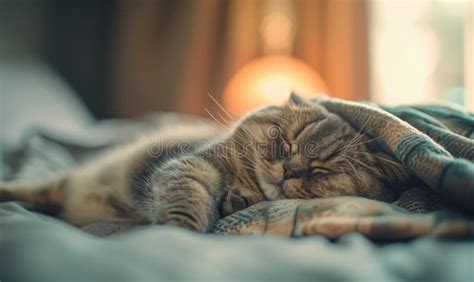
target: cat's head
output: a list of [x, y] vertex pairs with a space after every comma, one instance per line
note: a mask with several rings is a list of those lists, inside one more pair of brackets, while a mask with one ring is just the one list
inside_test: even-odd
[[[247, 141], [241, 163], [253, 169], [256, 180], [268, 199], [293, 198], [308, 199], [312, 198], [351, 195], [356, 195], [384, 201], [392, 201], [395, 195], [391, 187], [401, 183], [408, 178], [408, 173], [400, 163], [382, 151], [375, 138], [351, 127], [349, 123], [338, 116], [328, 111], [316, 102], [306, 100], [292, 93], [288, 102], [282, 106], [271, 106], [249, 114], [235, 130], [234, 137], [240, 145]], [[371, 131], [368, 127], [364, 132]]]

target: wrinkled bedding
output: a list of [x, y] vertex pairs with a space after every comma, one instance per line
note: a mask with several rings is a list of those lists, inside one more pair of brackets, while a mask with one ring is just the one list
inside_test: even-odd
[[[371, 281], [474, 281], [474, 242], [472, 237], [455, 240], [440, 240], [429, 235], [413, 240], [372, 240], [348, 230], [330, 239], [318, 235], [292, 239], [272, 236], [223, 236], [211, 234], [197, 234], [168, 226], [126, 226], [109, 223], [97, 223], [79, 229], [53, 218], [28, 211], [19, 203], [0, 203], [0, 281], [40, 281], [171, 280], [205, 280], [228, 281], [256, 280], [281, 281], [299, 280], [308, 281], [346, 280]], [[39, 119], [32, 114], [29, 127], [1, 129], [0, 139], [6, 136], [22, 136], [21, 142], [6, 142], [15, 143], [13, 147], [2, 146], [2, 179], [36, 179], [45, 177], [55, 171], [66, 170], [94, 156], [106, 148], [129, 141], [142, 131], [153, 130], [178, 122], [195, 122], [193, 118], [172, 114], [163, 114], [132, 121], [109, 121], [98, 123], [78, 121], [83, 126], [75, 130], [63, 130], [52, 123], [45, 128], [33, 123]], [[48, 112], [59, 122], [72, 119], [60, 116], [70, 112], [80, 112], [85, 116], [89, 115], [81, 111], [81, 106], [75, 102], [49, 108]], [[261, 226], [250, 231], [236, 234], [259, 234]], [[9, 113], [27, 114], [21, 109], [10, 108]], [[53, 100], [58, 103], [59, 95]], [[277, 227], [278, 232], [272, 234], [282, 235]], [[245, 227], [239, 219], [237, 223]], [[60, 112], [54, 110], [61, 107]]]
[[[86, 226], [82, 230], [46, 216], [27, 211], [19, 203], [0, 203], [0, 279], [19, 278], [24, 281], [50, 280], [94, 280], [99, 281], [115, 279], [126, 280], [136, 279], [149, 280], [205, 280], [214, 279], [218, 281], [259, 280], [358, 280], [397, 281], [401, 280], [440, 281], [472, 281], [474, 275], [470, 268], [474, 262], [474, 242], [469, 238], [456, 241], [439, 241], [430, 236], [412, 241], [376, 243], [347, 229], [333, 238], [340, 238], [334, 242], [320, 236], [314, 236], [291, 240], [274, 237], [221, 236], [208, 234], [195, 234], [179, 229], [161, 226], [127, 226], [110, 223], [98, 223]], [[186, 122], [186, 118], [172, 114], [165, 114], [147, 118], [139, 121], [115, 122], [111, 130], [108, 123], [99, 124], [98, 127], [108, 127], [108, 130], [95, 130], [81, 139], [72, 135], [63, 136], [40, 131], [29, 138], [21, 149], [5, 153], [6, 160], [12, 160], [10, 170], [17, 173], [6, 175], [11, 177], [38, 178], [58, 170], [67, 169], [77, 163], [85, 160], [115, 143], [128, 142], [133, 133], [165, 126], [170, 121]], [[291, 236], [290, 231], [276, 227], [274, 232], [266, 226], [266, 235]], [[263, 234], [261, 227], [254, 227], [250, 232], [239, 232], [235, 234]], [[300, 228], [300, 234], [305, 236], [318, 233]], [[164, 123], [159, 123], [159, 119], [169, 119]], [[253, 220], [258, 221], [259, 217], [254, 214]], [[113, 137], [106, 137], [113, 131]]]
[[413, 241], [379, 245], [358, 234], [344, 236], [335, 243], [319, 236], [288, 240], [275, 237], [259, 237], [206, 235], [191, 233], [185, 230], [162, 226], [147, 226], [125, 233], [118, 234], [105, 238], [99, 238], [52, 218], [29, 212], [14, 203], [1, 203], [0, 208], [0, 280], [5, 281], [143, 281], [173, 281], [177, 280], [208, 281], [321, 281], [473, 281], [474, 243], [470, 241], [440, 241], [430, 238], [424, 238]]
[[[355, 231], [374, 239], [405, 239], [425, 235], [448, 238], [473, 236], [473, 220], [460, 213], [453, 212], [443, 205], [443, 198], [427, 187], [408, 189], [393, 205], [358, 197], [345, 197], [309, 200], [283, 200], [258, 204], [220, 220], [209, 232], [224, 235], [278, 235], [288, 237], [299, 237], [315, 235], [322, 235], [332, 239]], [[141, 119], [111, 123], [107, 122], [96, 125], [93, 130], [79, 138], [68, 135], [56, 135], [46, 132], [39, 132], [31, 137], [25, 146], [14, 152], [6, 153], [6, 164], [15, 165], [11, 169], [17, 173], [10, 177], [19, 178], [40, 179], [55, 171], [68, 169], [97, 155], [102, 151], [113, 146], [128, 142], [148, 131], [159, 131], [168, 126], [200, 122], [188, 116], [168, 113], [152, 115]], [[430, 153], [427, 158], [422, 158], [422, 167], [432, 167], [428, 172], [416, 169], [419, 164], [410, 160], [418, 155], [417, 150], [408, 151], [413, 156], [396, 156], [416, 173], [429, 174], [439, 165], [439, 156], [448, 159], [447, 163], [458, 161], [446, 151], [438, 151], [437, 144], [412, 127], [408, 127], [410, 140], [415, 140], [419, 136], [425, 143], [421, 151]], [[124, 223], [118, 224], [110, 222], [99, 222], [83, 227], [86, 232], [100, 236], [106, 236], [119, 232], [127, 231], [135, 227]], [[465, 154], [466, 159], [472, 158], [472, 140], [459, 135], [462, 139], [447, 145], [446, 150], [456, 150], [457, 154]], [[392, 125], [387, 133], [369, 132], [380, 140], [403, 143], [403, 129], [398, 129]], [[467, 176], [457, 175], [456, 179], [465, 178], [463, 185], [469, 193], [470, 177], [474, 174], [473, 170], [467, 172]], [[467, 124], [467, 134], [471, 134], [471, 120], [459, 117], [456, 119]], [[374, 117], [370, 122], [361, 121], [368, 128], [373, 129], [378, 121]], [[455, 181], [442, 191], [460, 184]], [[470, 193], [460, 197], [471, 198]], [[398, 122], [394, 116], [388, 116]], [[419, 212], [430, 212], [423, 215]]]

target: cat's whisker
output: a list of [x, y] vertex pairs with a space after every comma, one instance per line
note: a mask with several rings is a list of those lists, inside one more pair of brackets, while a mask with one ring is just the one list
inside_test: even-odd
[[247, 166], [241, 163], [240, 166], [249, 170], [254, 171], [255, 171], [255, 168]]
[[213, 97], [211, 93], [208, 93], [208, 95], [217, 106], [232, 120], [236, 118], [236, 116], [232, 115], [229, 111], [225, 109], [225, 107]]
[[384, 162], [390, 163], [390, 164], [404, 168], [406, 168], [407, 167], [403, 164], [386, 158], [376, 155], [363, 152], [360, 153], [364, 154], [369, 155], [375, 158]]
[[217, 115], [219, 115], [220, 119], [227, 124], [231, 124], [231, 121], [227, 120], [219, 111], [216, 111]]
[[276, 119], [280, 120], [283, 124], [287, 124], [288, 122], [289, 121], [281, 117], [277, 116], [276, 117], [275, 115], [270, 118], [272, 119]]
[[225, 125], [219, 120], [206, 108], [204, 108], [204, 109], [215, 122], [223, 128], [226, 128], [229, 127]]
[[[232, 134], [235, 136], [237, 136], [242, 139], [244, 139], [247, 143], [249, 138], [249, 137], [254, 136], [244, 127], [239, 127], [238, 129], [234, 130]], [[245, 135], [246, 134], [248, 135]]]
[[244, 142], [238, 145], [241, 145], [248, 142], [249, 137], [253, 135], [248, 134], [250, 135], [246, 136], [245, 133], [246, 132], [240, 132], [236, 131], [234, 132], [235, 136], [236, 136], [241, 140], [238, 140]]
[[[364, 182], [366, 188], [370, 188], [369, 187], [367, 180], [364, 178], [362, 178], [354, 166], [349, 160], [345, 159], [346, 163], [348, 163], [351, 167], [353, 171], [356, 176], [356, 177], [360, 182]], [[355, 161], [360, 164], [366, 167], [368, 167], [363, 163], [353, 158], [350, 158], [354, 161]], [[371, 169], [370, 167], [367, 168]]]
[[357, 138], [361, 138], [359, 137], [363, 135], [361, 133], [362, 131], [365, 127], [368, 122], [368, 119], [367, 119], [359, 130], [355, 135], [349, 142], [346, 146], [350, 146], [354, 140]]
[[380, 137], [376, 137], [368, 140], [353, 144], [349, 146], [345, 146], [348, 148], [351, 148], [359, 146], [365, 144], [369, 143], [382, 138], [383, 137], [378, 136]]
[[356, 134], [348, 143], [338, 150], [338, 152], [346, 152], [347, 149], [351, 146], [353, 142], [356, 142], [362, 138], [362, 135], [360, 135]]
[[351, 168], [356, 177], [356, 178], [360, 179], [359, 173], [358, 172], [355, 168], [354, 166], [348, 159], [344, 158], [343, 159]]
[[370, 171], [374, 171], [374, 168], [371, 167], [365, 163], [360, 160], [357, 159], [349, 156], [346, 157], [349, 157], [352, 161], [356, 162], [362, 166], [363, 166], [369, 170]]
[[253, 162], [249, 163], [244, 161], [241, 163], [243, 163], [251, 167], [252, 169], [252, 170], [256, 171], [257, 169], [256, 163], [251, 163]]
[[254, 161], [244, 157], [245, 158], [240, 158], [240, 161], [245, 162], [249, 164], [254, 165], [257, 163], [255, 162]]
[[[365, 143], [359, 143], [354, 144], [354, 142], [358, 142], [361, 139], [366, 136], [365, 134], [361, 134], [362, 130], [364, 129], [367, 124], [369, 120], [366, 120], [359, 131], [356, 134], [351, 140], [349, 143], [339, 150], [340, 151], [345, 151], [350, 148], [363, 144]], [[367, 143], [377, 139], [381, 138], [383, 137], [375, 137], [377, 138], [370, 139]], [[379, 125], [372, 129], [368, 129], [368, 131], [370, 131], [376, 129], [382, 125]]]
[[[247, 162], [251, 160], [245, 159], [240, 159], [240, 166], [249, 170], [249, 171], [256, 172], [257, 172], [257, 168], [255, 163], [251, 162]], [[264, 170], [261, 172], [266, 173], [268, 172]]]
[[246, 148], [248, 151], [249, 147], [250, 149], [254, 149], [250, 146], [243, 146], [249, 143], [245, 139], [245, 137], [239, 135], [235, 135], [234, 144], [238, 146], [240, 148]]

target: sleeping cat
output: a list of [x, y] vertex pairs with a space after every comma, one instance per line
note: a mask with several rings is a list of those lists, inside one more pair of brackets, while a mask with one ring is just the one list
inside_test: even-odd
[[42, 182], [6, 182], [0, 185], [0, 201], [16, 200], [30, 203], [32, 207], [45, 213], [53, 214], [72, 224], [83, 225], [98, 221], [126, 221], [174, 225], [201, 232], [206, 231], [220, 218], [259, 202], [280, 199], [306, 199], [347, 195], [361, 196], [382, 201], [393, 201], [400, 192], [395, 187], [403, 187], [410, 177], [406, 169], [398, 162], [382, 151], [375, 139], [355, 130], [345, 121], [316, 103], [293, 94], [284, 106], [271, 106], [249, 114], [243, 118], [230, 130], [222, 130], [214, 127], [175, 129], [170, 132], [160, 132], [158, 136], [148, 136], [134, 143], [115, 149], [94, 161], [70, 172], [55, 176]]

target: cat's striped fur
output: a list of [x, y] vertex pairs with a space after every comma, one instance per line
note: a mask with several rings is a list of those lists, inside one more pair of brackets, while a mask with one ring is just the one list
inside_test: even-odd
[[[66, 174], [59, 175], [40, 183], [12, 182], [0, 184], [0, 201], [15, 200], [31, 203], [33, 207], [54, 214], [72, 224], [81, 225], [101, 220], [146, 222], [179, 226], [198, 231], [204, 231], [222, 217], [261, 201], [288, 198], [299, 198], [303, 199], [347, 195], [357, 195], [384, 201], [392, 201], [398, 192], [395, 187], [411, 178], [403, 166], [383, 152], [370, 136], [356, 131], [346, 122], [316, 103], [292, 95], [287, 105], [268, 107], [250, 114], [243, 118], [231, 129], [226, 131], [213, 127], [176, 129], [171, 132], [160, 132], [160, 136], [149, 136], [129, 145], [118, 148], [93, 162]], [[158, 146], [156, 150], [150, 150], [152, 145]]]

